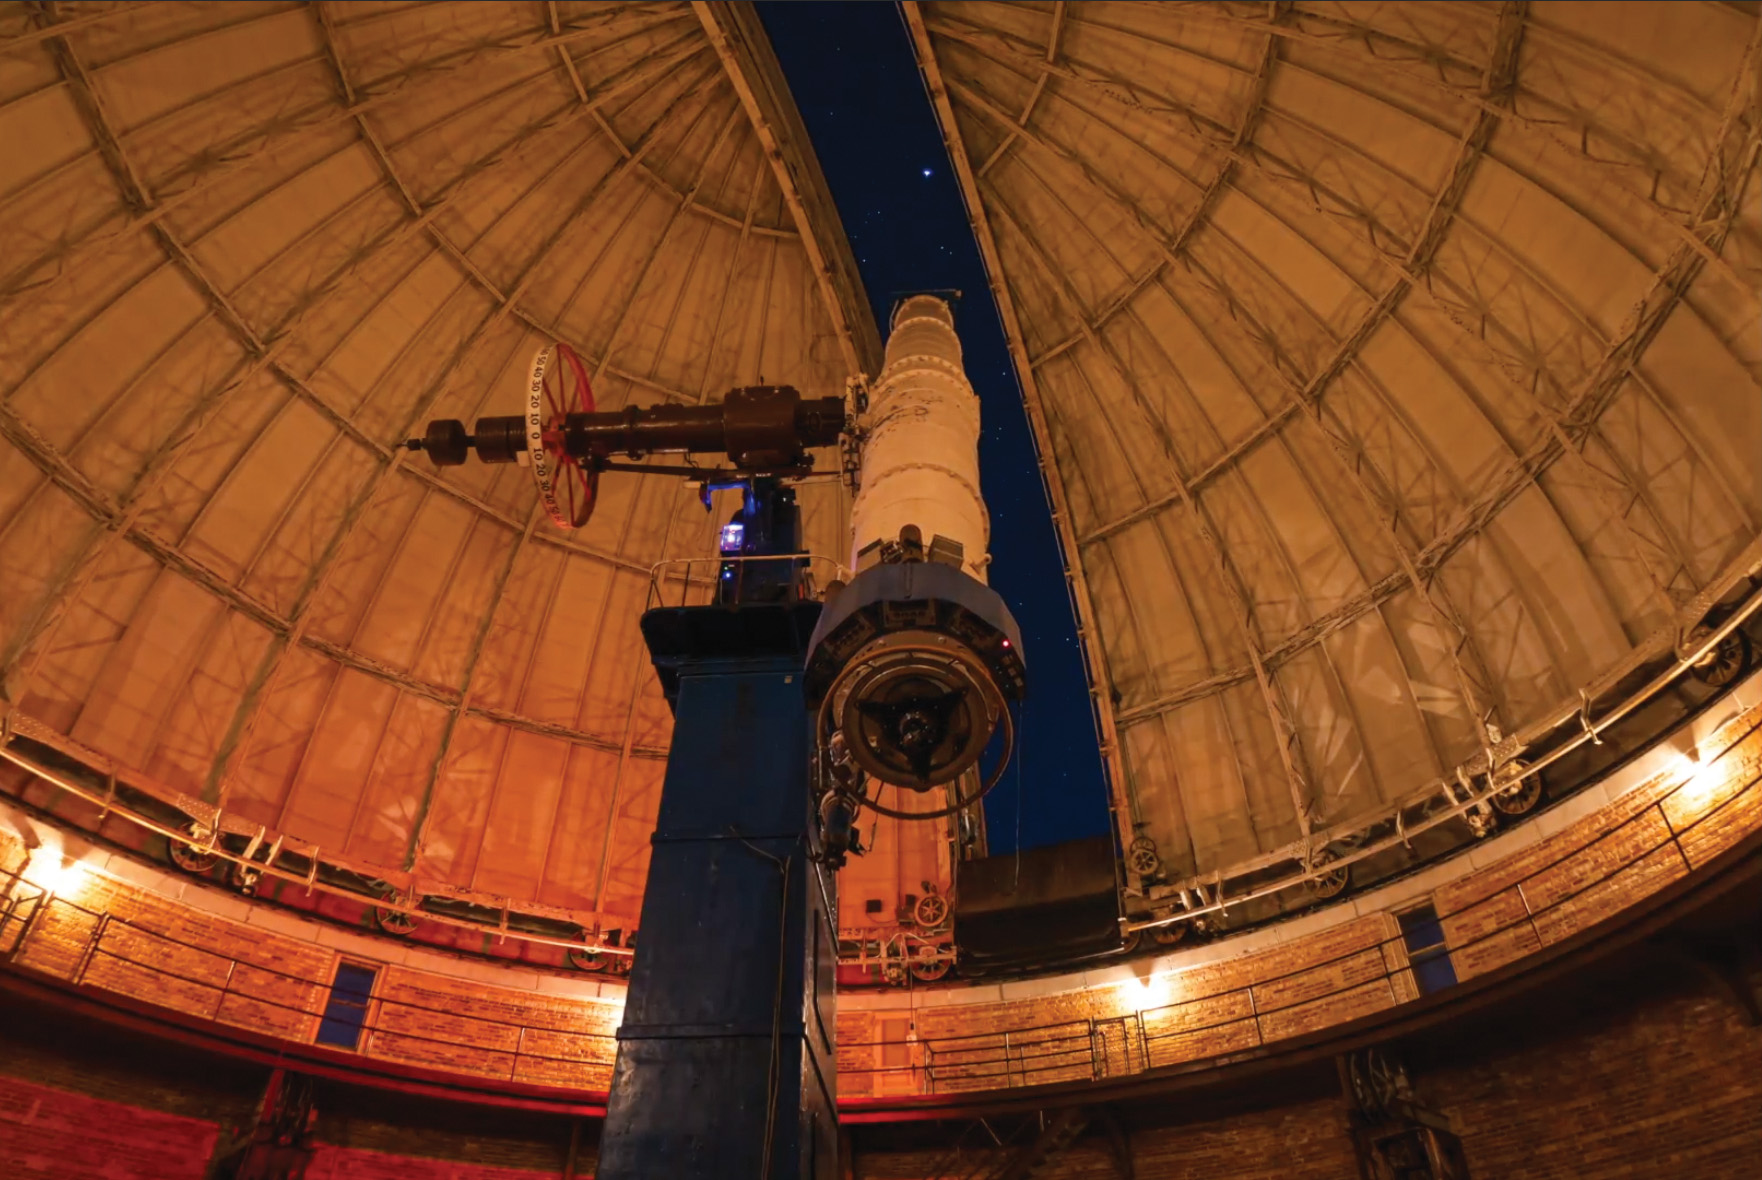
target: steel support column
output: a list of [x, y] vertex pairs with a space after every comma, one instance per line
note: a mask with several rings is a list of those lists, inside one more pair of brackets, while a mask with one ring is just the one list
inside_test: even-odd
[[802, 659], [819, 604], [664, 609], [645, 614], [642, 627], [676, 717], [642, 909], [638, 953], [633, 967], [597, 1171], [600, 1180], [705, 1180], [734, 1176], [778, 1180], [835, 1180], [838, 1169], [835, 1104], [833, 878], [817, 863], [809, 781], [810, 727], [802, 690]]

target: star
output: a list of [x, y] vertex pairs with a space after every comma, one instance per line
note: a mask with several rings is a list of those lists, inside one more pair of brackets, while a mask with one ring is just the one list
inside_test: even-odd
[[922, 168], [922, 175], [927, 178], [932, 176], [932, 169], [928, 168]]

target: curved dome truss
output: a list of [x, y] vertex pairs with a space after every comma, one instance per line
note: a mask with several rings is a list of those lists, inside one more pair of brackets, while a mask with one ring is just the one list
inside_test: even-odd
[[1730, 5], [933, 3], [905, 7], [1000, 304], [1072, 569], [1122, 840], [1153, 839], [1168, 886], [1292, 855], [1304, 862], [1416, 797], [1518, 753], [1532, 728], [1676, 644], [1677, 627], [1755, 568], [1762, 507], [1758, 201], [1757, 16]]
[[[727, 502], [708, 515], [679, 481], [607, 473], [590, 526], [568, 535], [550, 527], [526, 470], [475, 465], [438, 471], [397, 446], [428, 417], [510, 412], [536, 349], [562, 339], [586, 358], [599, 406], [706, 401], [741, 383], [788, 383], [822, 397], [876, 364], [875, 330], [810, 154], [764, 121], [778, 94], [737, 15], [680, 4], [118, 4], [7, 5], [0, 17], [0, 503], [0, 677], [7, 709], [100, 754], [197, 813], [382, 878], [398, 896], [437, 891], [574, 916], [589, 930], [635, 920], [671, 722], [635, 626], [659, 561], [709, 555]], [[802, 490], [810, 549], [835, 558], [844, 551], [849, 492], [833, 478]]]

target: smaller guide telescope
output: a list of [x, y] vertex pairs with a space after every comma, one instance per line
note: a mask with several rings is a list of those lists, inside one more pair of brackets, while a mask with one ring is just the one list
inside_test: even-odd
[[[965, 374], [951, 306], [935, 295], [913, 295], [895, 306], [882, 370], [858, 426], [862, 442], [859, 491], [852, 508], [852, 565], [858, 572], [849, 585], [827, 603], [812, 640], [805, 680], [828, 790], [825, 806], [844, 813], [863, 806], [898, 819], [932, 819], [971, 808], [998, 782], [1013, 753], [1016, 726], [1010, 709], [1027, 691], [1020, 629], [1000, 596], [987, 585], [989, 522], [978, 473], [979, 400]], [[980, 763], [995, 734], [1002, 735], [1002, 754], [987, 773]], [[888, 798], [883, 786], [913, 792], [919, 799]]]

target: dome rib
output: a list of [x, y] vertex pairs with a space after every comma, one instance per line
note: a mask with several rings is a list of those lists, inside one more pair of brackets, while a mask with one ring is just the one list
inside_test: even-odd
[[[0, 19], [0, 246], [0, 708], [132, 776], [247, 835], [262, 826], [396, 888], [627, 929], [636, 916], [671, 722], [634, 629], [657, 563], [711, 551], [713, 523], [674, 485], [608, 474], [593, 524], [573, 537], [548, 530], [519, 471], [412, 464], [397, 443], [427, 415], [468, 417], [504, 404], [538, 344], [563, 338], [588, 358], [601, 406], [696, 401], [759, 379], [833, 394], [880, 349], [835, 213], [755, 14], [739, 4], [251, 4], [6, 9]], [[1352, 848], [1371, 824], [1503, 762], [1622, 678], [1661, 659], [1758, 558], [1762, 249], [1753, 71], [1762, 22], [1728, 7], [949, 4], [906, 11], [1003, 312], [1072, 579], [1120, 835], [1155, 839], [1165, 872], [1132, 886], [1154, 908], [1185, 885]], [[889, 913], [947, 860], [935, 834], [868, 859], [847, 900]], [[802, 491], [812, 549], [842, 553], [848, 493], [823, 483]], [[658, 585], [685, 597], [703, 588], [675, 567]]]
[[[1678, 85], [1663, 62], [1606, 61], [1572, 9], [1383, 7], [1372, 20], [1315, 5], [1020, 6], [908, 4], [907, 15], [1004, 315], [1072, 570], [1123, 839], [1152, 834], [1175, 876], [1257, 864], [1294, 839], [1300, 855], [1426, 790], [1455, 765], [1501, 759], [1559, 701], [1660, 649], [1659, 626], [1751, 557], [1757, 499], [1703, 403], [1752, 437], [1757, 423], [1735, 389], [1756, 386], [1753, 350], [1724, 347], [1732, 393], [1697, 403], [1648, 359], [1656, 341], [1711, 330], [1723, 344], [1734, 313], [1753, 324], [1754, 291], [1733, 304], [1725, 287], [1757, 233], [1738, 196], [1755, 172], [1757, 128], [1746, 122], [1755, 22], [1741, 52], [1719, 45], [1718, 84]], [[1656, 80], [1669, 115], [1654, 142], [1637, 119], [1636, 80]], [[1651, 38], [1688, 61], [1705, 35]], [[1652, 176], [1652, 197], [1634, 192], [1635, 164]]]
[[[575, 916], [588, 929], [635, 921], [671, 721], [634, 628], [658, 560], [710, 553], [713, 521], [674, 485], [609, 473], [591, 526], [568, 538], [538, 520], [530, 481], [497, 469], [426, 470], [396, 446], [425, 416], [489, 412], [523, 384], [526, 359], [545, 340], [569, 340], [587, 358], [602, 407], [659, 400], [695, 403], [760, 379], [838, 394], [869, 314], [858, 283], [832, 308], [821, 262], [851, 269], [836, 225], [792, 210], [702, 15], [687, 5], [120, 5], [0, 40], [0, 123], [22, 148], [0, 177], [0, 253], [10, 260], [0, 295], [0, 437], [5, 543], [0, 659], [9, 706], [115, 761], [165, 799], [204, 795], [229, 825], [261, 825], [392, 886]], [[840, 554], [849, 496], [835, 484], [802, 492], [811, 548]], [[800, 176], [818, 179], [809, 153], [785, 135], [775, 141]], [[672, 573], [667, 592], [701, 592]], [[106, 341], [102, 368], [84, 346]]]
[[[323, 594], [333, 561], [347, 546], [353, 529], [386, 481], [396, 474], [409, 452], [394, 451], [345, 512], [343, 525], [309, 574], [306, 586], [298, 596], [286, 636], [246, 689], [227, 735], [238, 735], [236, 742], [224, 739], [213, 761], [204, 794], [224, 807], [228, 801], [227, 770], [235, 753], [241, 759], [248, 757], [263, 695], [272, 691], [281, 669], [283, 653], [300, 644], [310, 617], [306, 608]], [[612, 187], [634, 167], [630, 164], [668, 128], [671, 117], [691, 109], [676, 100], [639, 140], [625, 162], [606, 175], [599, 187], [589, 191], [534, 253], [530, 262], [505, 294], [467, 262], [462, 265], [497, 303], [495, 310], [456, 351], [453, 365], [461, 364], [477, 342], [479, 335], [494, 328], [510, 311], [541, 272], [541, 266], [604, 189]], [[410, 432], [432, 410], [454, 372], [451, 365], [433, 379], [431, 390], [398, 427], [393, 437]], [[407, 188], [363, 124], [363, 137], [382, 154], [387, 180], [401, 192]], [[450, 255], [456, 251], [438, 229], [430, 234]], [[289, 799], [284, 799], [274, 826], [280, 827], [285, 819]], [[603, 359], [595, 365], [595, 378], [604, 377]], [[611, 337], [615, 344], [618, 327], [615, 323]], [[300, 771], [296, 769], [293, 782], [298, 785]]]

